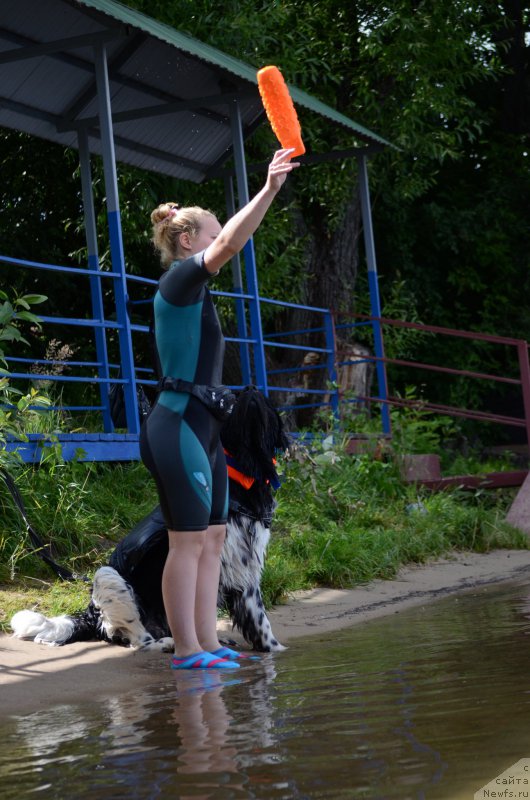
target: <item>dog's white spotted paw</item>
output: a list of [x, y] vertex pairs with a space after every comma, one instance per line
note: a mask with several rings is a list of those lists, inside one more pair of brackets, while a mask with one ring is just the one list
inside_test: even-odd
[[43, 644], [52, 647], [56, 647], [60, 646], [60, 643], [56, 641], [50, 641], [44, 637], [37, 636], [33, 641], [37, 644]]
[[157, 640], [151, 638], [150, 640], [141, 645], [140, 649], [146, 651], [170, 652], [174, 652], [174, 640], [170, 637], [164, 637]]

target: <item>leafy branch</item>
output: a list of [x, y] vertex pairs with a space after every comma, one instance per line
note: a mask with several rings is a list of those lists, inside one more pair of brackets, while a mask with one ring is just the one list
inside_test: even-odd
[[10, 299], [7, 293], [0, 290], [0, 363], [4, 366], [0, 366], [0, 465], [7, 463], [10, 459], [5, 447], [8, 438], [13, 437], [22, 441], [26, 441], [25, 429], [28, 418], [49, 407], [51, 402], [47, 396], [32, 386], [25, 393], [12, 385], [3, 343], [18, 343], [29, 344], [21, 332], [21, 323], [29, 323], [41, 329], [40, 318], [31, 311], [31, 307], [45, 302], [48, 297], [38, 294], [24, 294]]

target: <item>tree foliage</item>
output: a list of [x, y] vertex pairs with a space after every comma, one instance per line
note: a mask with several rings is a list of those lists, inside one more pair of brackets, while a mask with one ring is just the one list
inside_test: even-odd
[[42, 303], [48, 298], [38, 294], [9, 297], [7, 293], [0, 289], [0, 469], [9, 464], [17, 456], [7, 452], [4, 447], [9, 436], [25, 440], [25, 432], [28, 421], [50, 405], [50, 400], [46, 395], [33, 386], [26, 392], [21, 391], [12, 385], [4, 350], [7, 343], [14, 342], [21, 344], [29, 344], [20, 329], [25, 325], [31, 324], [40, 328], [39, 318], [31, 310], [32, 306]]
[[[128, 4], [259, 68], [268, 62], [278, 65], [287, 79], [397, 145], [372, 158], [370, 173], [382, 303], [427, 322], [529, 338], [528, 278], [530, 234], [526, 213], [530, 198], [528, 140], [530, 126], [529, 33], [530, 5], [522, 0], [449, 0], [443, 4], [419, 0], [396, 0], [392, 4], [361, 0], [352, 4], [334, 0], [232, 0], [216, 7], [207, 0], [181, 0], [176, 4], [155, 0], [128, 0]], [[262, 294], [316, 305], [331, 305], [349, 313], [368, 310], [355, 159], [299, 169], [255, 237]], [[74, 154], [42, 142], [37, 155], [34, 140], [5, 130], [0, 133], [0, 159], [3, 177], [0, 222], [3, 252], [42, 260], [84, 262], [80, 190]], [[222, 187], [215, 182], [198, 188], [164, 177], [121, 167], [119, 178], [128, 269], [156, 277], [157, 269], [146, 224], [151, 208], [163, 198], [208, 205], [224, 217]], [[355, 144], [349, 132], [300, 109], [304, 138], [312, 152], [325, 152]], [[247, 143], [247, 159], [261, 161], [276, 147], [273, 134], [265, 124]], [[458, 395], [463, 402], [472, 400], [466, 389], [433, 382], [430, 390], [449, 401]], [[448, 362], [448, 354], [429, 339], [424, 347], [417, 345], [416, 356]], [[94, 182], [100, 218], [104, 223], [103, 189], [100, 166], [95, 160]], [[455, 344], [450, 353], [464, 367], [478, 357]], [[477, 356], [502, 370], [500, 355]], [[220, 288], [230, 288], [230, 274], [225, 270]], [[283, 315], [275, 323], [290, 327], [294, 321]], [[108, 258], [105, 237], [100, 242], [101, 259]], [[256, 190], [263, 177], [251, 176], [251, 191]], [[40, 288], [32, 284], [19, 289], [32, 292]], [[72, 293], [73, 308], [79, 301], [79, 293]], [[70, 295], [66, 285], [60, 301]]]

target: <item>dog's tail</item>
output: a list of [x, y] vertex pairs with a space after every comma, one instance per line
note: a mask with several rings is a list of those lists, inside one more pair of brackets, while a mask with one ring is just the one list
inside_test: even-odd
[[12, 618], [10, 623], [15, 637], [50, 645], [61, 645], [77, 641], [85, 641], [96, 637], [96, 621], [93, 614], [87, 608], [87, 611], [75, 617], [64, 615], [49, 618], [40, 613], [29, 610], [24, 610], [16, 613]]
[[94, 576], [91, 601], [86, 610], [78, 614], [57, 616], [49, 618], [37, 612], [26, 610], [16, 613], [11, 620], [11, 627], [16, 637], [50, 645], [63, 645], [81, 641], [104, 641], [134, 647], [148, 647], [152, 649], [163, 649], [169, 646], [169, 640], [163, 639], [157, 645], [143, 625], [132, 589], [112, 567], [101, 567]]

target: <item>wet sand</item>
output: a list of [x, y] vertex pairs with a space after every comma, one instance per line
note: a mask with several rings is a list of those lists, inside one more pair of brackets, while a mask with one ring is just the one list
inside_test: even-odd
[[[351, 590], [318, 589], [298, 592], [286, 603], [271, 610], [269, 616], [275, 636], [285, 645], [299, 637], [321, 635], [386, 615], [399, 613], [411, 607], [426, 604], [447, 595], [502, 581], [528, 581], [530, 593], [530, 550], [499, 550], [488, 554], [462, 553], [424, 565], [403, 568], [394, 580], [377, 580]], [[168, 654], [138, 652], [101, 643], [79, 643], [62, 647], [49, 647], [3, 635], [0, 639], [0, 715], [22, 713], [59, 704], [88, 701], [118, 692], [131, 691], [140, 686], [166, 682], [168, 671]], [[229, 637], [244, 646], [243, 638], [232, 629], [229, 621], [220, 621], [221, 636]], [[281, 658], [281, 654], [266, 657]]]

